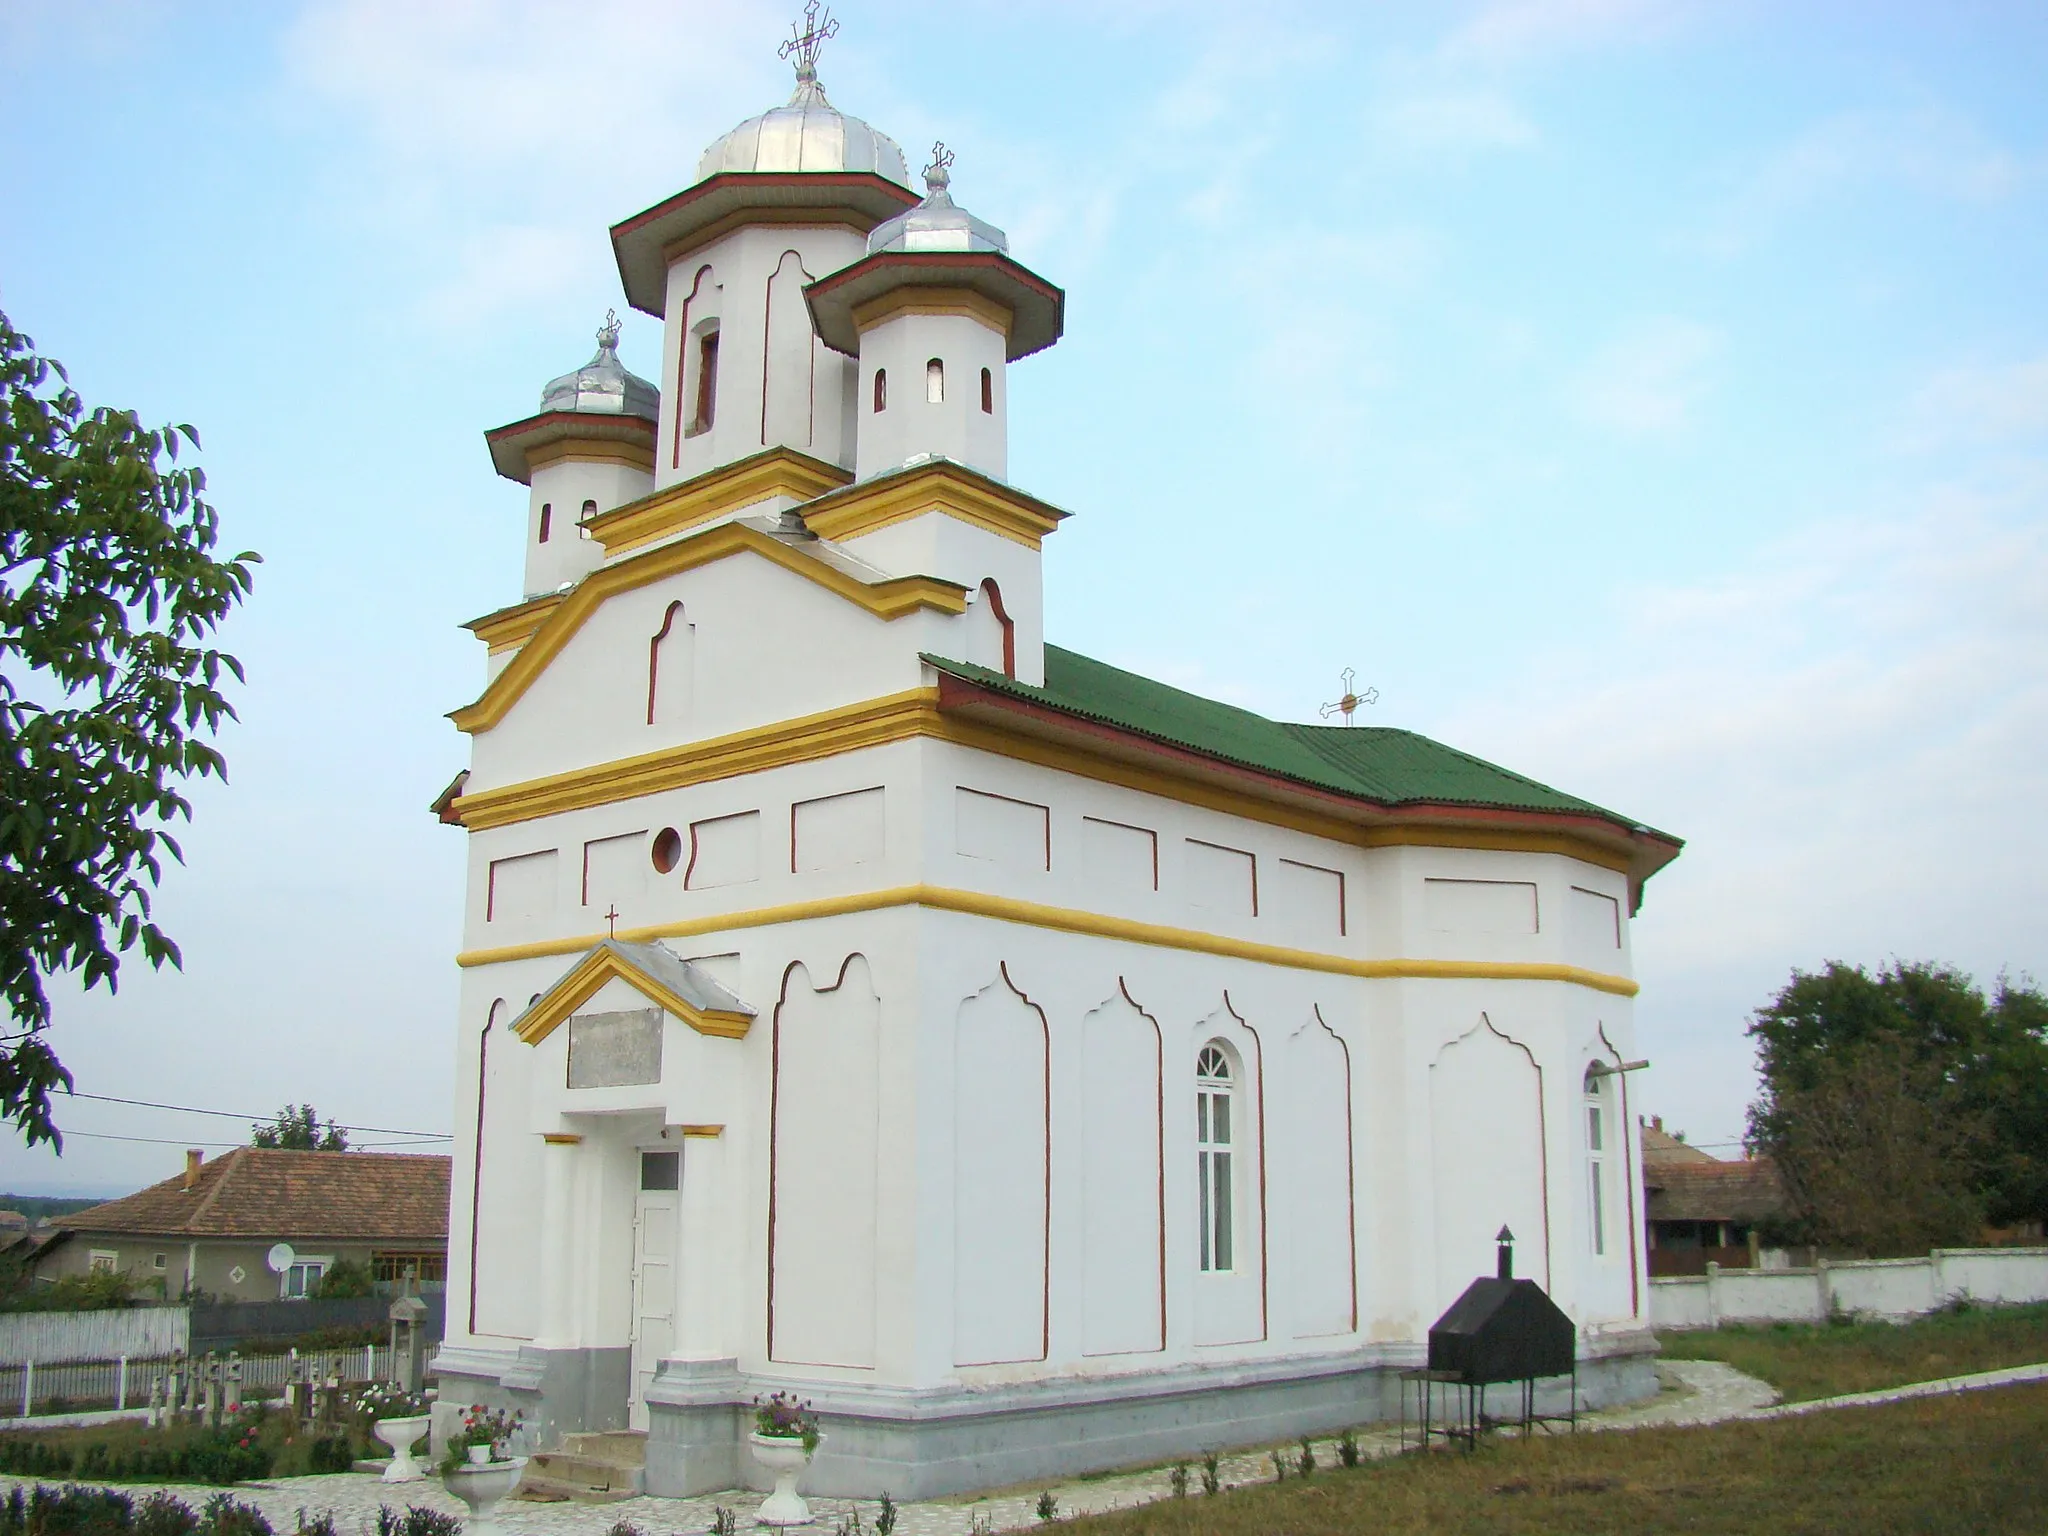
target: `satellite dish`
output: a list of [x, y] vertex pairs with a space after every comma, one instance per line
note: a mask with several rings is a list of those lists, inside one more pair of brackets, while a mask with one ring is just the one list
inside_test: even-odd
[[266, 1257], [267, 1267], [274, 1273], [283, 1274], [295, 1262], [295, 1251], [289, 1243], [280, 1242], [273, 1245], [268, 1251]]

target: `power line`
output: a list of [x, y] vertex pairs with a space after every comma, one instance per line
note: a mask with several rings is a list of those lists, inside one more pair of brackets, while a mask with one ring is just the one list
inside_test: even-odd
[[[202, 1108], [88, 1093], [74, 1092], [69, 1097], [86, 1100], [238, 1120], [256, 1124], [265, 1123], [271, 1116], [251, 1115]], [[429, 1133], [415, 1129], [339, 1124], [341, 1130], [438, 1140], [453, 1139], [440, 1133]], [[236, 1145], [240, 1143], [227, 1143], [221, 1145]]]
[[[61, 1133], [68, 1139], [76, 1138], [187, 1147], [192, 1146], [192, 1139], [167, 1139], [65, 1130]], [[208, 1143], [202, 1142], [197, 1145], [202, 1149], [219, 1148], [235, 1148], [242, 1144], [234, 1142], [222, 1143]]]

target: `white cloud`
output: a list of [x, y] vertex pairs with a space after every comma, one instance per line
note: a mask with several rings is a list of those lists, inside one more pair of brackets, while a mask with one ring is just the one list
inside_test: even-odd
[[1998, 441], [2048, 436], [2048, 354], [2014, 363], [1959, 365], [1938, 371], [1917, 394], [1910, 407], [1909, 441], [1918, 448], [1959, 441]]
[[1526, 148], [1538, 141], [1538, 130], [1517, 105], [1497, 92], [1472, 89], [1448, 89], [1391, 97], [1374, 112], [1372, 122], [1373, 132], [1380, 140], [1413, 150], [1465, 152]]
[[1663, 434], [1687, 426], [1711, 383], [1710, 368], [1724, 349], [1720, 334], [1698, 322], [1664, 316], [1637, 325], [1597, 353], [1581, 371], [1572, 388], [1572, 401], [1579, 414], [1594, 424], [1631, 435]]
[[1482, 6], [1450, 35], [1443, 46], [1446, 57], [1473, 62], [1510, 63], [1538, 55], [1636, 40], [1662, 32], [1678, 19], [1686, 8], [1669, 0], [1496, 0]]

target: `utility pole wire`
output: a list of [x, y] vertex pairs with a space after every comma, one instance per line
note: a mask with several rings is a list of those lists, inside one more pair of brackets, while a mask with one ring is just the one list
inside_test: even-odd
[[[266, 1115], [251, 1115], [180, 1105], [88, 1093], [74, 1092], [69, 1097], [86, 1100], [245, 1121], [254, 1124], [262, 1124], [273, 1117]], [[429, 1133], [421, 1130], [331, 1123], [338, 1124], [341, 1130], [438, 1140], [453, 1139], [440, 1133]], [[74, 1132], [69, 1134], [85, 1135], [90, 1133]]]

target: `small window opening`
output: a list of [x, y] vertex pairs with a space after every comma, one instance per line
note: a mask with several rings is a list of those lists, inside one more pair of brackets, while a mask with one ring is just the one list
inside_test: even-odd
[[654, 868], [659, 874], [668, 874], [675, 869], [681, 858], [681, 839], [678, 830], [672, 827], [661, 830], [652, 842], [651, 857]]
[[931, 403], [942, 403], [944, 399], [944, 365], [940, 359], [935, 358], [928, 360], [926, 367], [927, 400]]
[[980, 373], [980, 396], [981, 410], [986, 414], [993, 414], [993, 383], [992, 370], [983, 368]]
[[1200, 1269], [1204, 1272], [1227, 1272], [1233, 1268], [1232, 1085], [1230, 1060], [1219, 1045], [1204, 1046], [1197, 1061], [1197, 1150], [1200, 1211]]
[[1596, 1066], [1588, 1069], [1583, 1086], [1587, 1101], [1586, 1110], [1589, 1205], [1588, 1209], [1591, 1249], [1594, 1256], [1605, 1256], [1605, 1111], [1605, 1074]]
[[544, 503], [540, 512], [537, 542], [544, 544], [549, 541], [551, 529], [551, 504]]
[[885, 409], [886, 401], [886, 370], [878, 368], [874, 374], [872, 388], [872, 412], [879, 413]]
[[590, 540], [593, 536], [589, 524], [591, 519], [595, 518], [598, 512], [598, 504], [593, 498], [583, 501], [579, 523], [580, 538]]
[[697, 373], [693, 415], [687, 435], [698, 435], [711, 429], [715, 416], [715, 386], [719, 347], [719, 332], [714, 328], [703, 332], [698, 339]]
[[680, 1153], [675, 1151], [646, 1151], [641, 1153], [641, 1174], [640, 1187], [642, 1191], [674, 1191], [680, 1188]]

